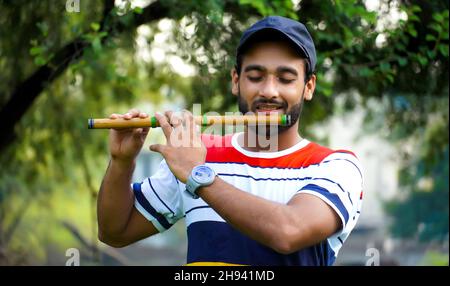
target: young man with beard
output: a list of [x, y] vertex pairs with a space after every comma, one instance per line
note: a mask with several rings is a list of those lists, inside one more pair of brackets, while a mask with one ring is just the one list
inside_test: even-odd
[[[304, 24], [283, 17], [271, 16], [258, 22], [244, 32], [237, 50], [236, 65], [232, 72], [232, 92], [237, 98], [241, 112], [291, 114], [293, 121], [291, 125], [263, 133], [254, 128], [246, 128], [244, 132], [223, 136], [202, 136], [194, 129], [192, 114], [185, 112], [179, 118], [170, 111], [156, 116], [167, 139], [167, 145], [154, 144], [149, 148], [165, 157], [157, 172], [142, 182], [130, 185], [136, 159], [149, 129], [111, 130], [110, 137], [111, 160], [100, 190], [98, 205], [99, 239], [112, 246], [121, 247], [168, 229], [181, 218], [185, 217], [188, 237], [187, 265], [332, 265], [342, 245], [354, 227], [359, 217], [362, 198], [362, 174], [358, 159], [349, 151], [328, 149], [305, 139], [298, 133], [299, 118], [304, 100], [312, 100], [316, 79], [314, 73], [316, 54], [313, 41]], [[126, 115], [114, 114], [110, 118], [148, 117], [137, 110], [131, 110]], [[192, 138], [182, 146], [174, 145], [172, 139], [182, 134]], [[269, 137], [269, 148], [262, 147], [259, 143]], [[256, 144], [250, 144], [249, 138], [255, 138]]]

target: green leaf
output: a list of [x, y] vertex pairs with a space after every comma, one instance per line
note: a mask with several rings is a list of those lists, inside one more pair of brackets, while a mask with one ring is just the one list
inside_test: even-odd
[[411, 8], [411, 11], [414, 12], [421, 12], [422, 11], [421, 7], [417, 5], [413, 5]]
[[29, 52], [30, 54], [30, 55], [34, 56], [40, 54], [41, 54], [45, 51], [44, 50], [41, 46], [37, 46], [30, 48]]
[[390, 83], [394, 83], [395, 78], [393, 74], [389, 73], [385, 74], [385, 76]]
[[428, 41], [434, 42], [436, 41], [436, 37], [432, 34], [427, 34], [425, 38], [427, 42]]
[[38, 66], [42, 66], [46, 64], [46, 60], [43, 58], [45, 57], [39, 56], [34, 59], [34, 63]]
[[391, 66], [389, 62], [381, 62], [379, 65], [380, 69], [382, 72], [386, 72], [390, 70], [391, 68]]
[[400, 66], [402, 66], [402, 67], [406, 65], [408, 61], [407, 59], [403, 57], [399, 57], [397, 60]]
[[418, 62], [422, 65], [420, 66], [426, 66], [428, 63], [428, 59], [425, 57], [421, 55], [418, 55], [417, 58]]
[[100, 24], [95, 22], [92, 22], [90, 26], [93, 31], [97, 32], [100, 28]]
[[434, 13], [432, 16], [434, 20], [435, 20], [440, 23], [444, 21], [444, 17], [439, 13]]
[[362, 77], [371, 77], [374, 73], [371, 69], [367, 67], [365, 67], [361, 68], [358, 72], [358, 74]]
[[36, 25], [39, 29], [43, 36], [46, 37], [48, 36], [49, 27], [47, 23], [45, 22], [38, 22]]
[[101, 43], [100, 38], [96, 37], [98, 38], [94, 38], [93, 42], [92, 40], [92, 45], [94, 52], [98, 53], [99, 52], [101, 51], [102, 47], [101, 48]]
[[135, 7], [133, 10], [134, 13], [138, 14], [142, 14], [143, 12], [143, 8], [141, 7]]
[[428, 57], [431, 59], [434, 59], [436, 56], [436, 52], [433, 50], [427, 50], [426, 52]]
[[433, 23], [429, 25], [429, 28], [433, 30], [434, 30], [440, 34], [442, 30], [442, 26], [436, 23]]
[[413, 21], [420, 22], [421, 20], [417, 15], [413, 14], [409, 15], [408, 14], [408, 19], [409, 21]]
[[440, 44], [442, 45], [439, 45], [439, 50], [443, 56], [448, 58], [449, 56], [449, 46], [444, 44]]
[[414, 37], [417, 37], [417, 32], [411, 25], [408, 30], [408, 33]]

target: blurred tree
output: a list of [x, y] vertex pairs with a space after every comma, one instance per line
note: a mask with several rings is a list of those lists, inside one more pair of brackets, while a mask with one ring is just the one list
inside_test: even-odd
[[[65, 2], [0, 0], [0, 152], [0, 259], [9, 248], [26, 256], [26, 249], [32, 246], [39, 248], [43, 236], [47, 242], [60, 242], [68, 233], [60, 229], [54, 233], [45, 232], [46, 226], [56, 224], [72, 213], [81, 229], [96, 241], [95, 210], [95, 196], [106, 164], [107, 148], [104, 133], [87, 132], [85, 118], [126, 110], [132, 105], [151, 102], [153, 107], [166, 101], [181, 98], [186, 106], [201, 102], [203, 111], [223, 111], [236, 110], [235, 99], [229, 95], [229, 73], [234, 64], [234, 52], [242, 30], [262, 16], [273, 14], [288, 16], [306, 23], [315, 40], [318, 57], [318, 84], [315, 99], [309, 103], [302, 118], [302, 133], [314, 138], [307, 127], [332, 115], [334, 95], [356, 91], [361, 94], [372, 133], [384, 129], [403, 155], [401, 176], [402, 198], [387, 205], [394, 219], [392, 227], [394, 234], [405, 237], [418, 236], [425, 240], [440, 239], [448, 233], [448, 196], [448, 1], [380, 1], [379, 11], [367, 10], [364, 1], [353, 0], [343, 1], [302, 1], [234, 0], [153, 1], [145, 7], [136, 7], [129, 1], [81, 1], [80, 13], [65, 12]], [[151, 47], [161, 27], [161, 20], [169, 20], [175, 27], [167, 45], [166, 55], [177, 55], [195, 67], [196, 73], [191, 77], [182, 77], [173, 71], [167, 57], [160, 62], [139, 57], [138, 28], [147, 27], [149, 32], [143, 39]], [[370, 99], [383, 100], [385, 107], [383, 111], [371, 110]], [[346, 98], [347, 111], [357, 104], [351, 95]], [[394, 21], [388, 14], [396, 10], [401, 17]], [[87, 218], [92, 224], [88, 231], [83, 224]], [[53, 194], [62, 191], [68, 196], [64, 198]], [[23, 258], [17, 255], [16, 264]], [[77, 207], [85, 207], [81, 213]]]

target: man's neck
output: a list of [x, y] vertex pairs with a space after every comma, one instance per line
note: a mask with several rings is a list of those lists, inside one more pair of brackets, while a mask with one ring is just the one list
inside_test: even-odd
[[250, 129], [247, 126], [243, 135], [239, 138], [238, 143], [242, 148], [248, 151], [255, 152], [275, 152], [284, 150], [289, 148], [293, 146], [302, 140], [302, 138], [298, 132], [298, 121], [296, 124], [283, 132], [267, 137], [265, 136], [257, 136], [254, 130]]

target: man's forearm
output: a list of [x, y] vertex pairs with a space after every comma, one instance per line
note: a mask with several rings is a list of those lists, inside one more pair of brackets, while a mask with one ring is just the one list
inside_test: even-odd
[[134, 195], [130, 187], [131, 180], [135, 165], [135, 162], [123, 162], [112, 160], [110, 162], [102, 183], [99, 194], [97, 206], [98, 220], [99, 231], [101, 235], [112, 235], [121, 233], [126, 226], [132, 210], [134, 202]]
[[285, 233], [287, 228], [291, 225], [291, 217], [288, 206], [267, 200], [242, 191], [227, 183], [220, 178], [216, 178], [213, 184], [207, 187], [204, 187], [199, 190], [199, 194], [205, 202], [207, 202], [215, 211], [234, 227], [251, 238], [273, 249], [282, 251], [283, 245], [279, 245], [286, 237]]

